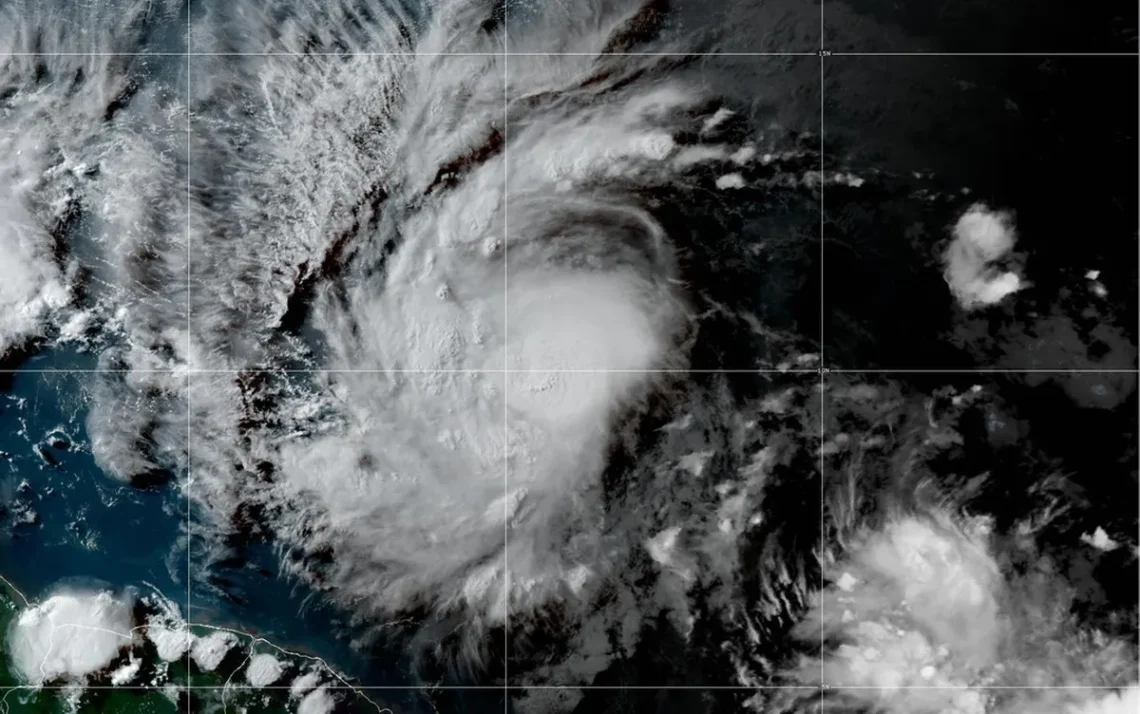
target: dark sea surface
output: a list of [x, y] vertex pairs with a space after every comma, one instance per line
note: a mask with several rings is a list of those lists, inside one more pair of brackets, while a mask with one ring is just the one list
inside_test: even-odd
[[[109, 478], [96, 467], [86, 440], [85, 421], [92, 373], [53, 371], [53, 353], [47, 351], [28, 361], [25, 371], [14, 374], [0, 399], [0, 450], [3, 454], [0, 488], [4, 508], [0, 572], [33, 600], [48, 594], [60, 582], [99, 582], [117, 589], [131, 585], [146, 595], [148, 583], [186, 614], [188, 568], [194, 573], [194, 562], [186, 558], [186, 504], [179, 488], [168, 485], [142, 490]], [[320, 605], [306, 604], [306, 590], [276, 576], [271, 552], [252, 550], [250, 559], [236, 570], [227, 570], [230, 600], [195, 587], [193, 621], [250, 630], [284, 647], [318, 653], [341, 671], [354, 676], [371, 670], [333, 634], [338, 630]], [[85, 357], [67, 351], [58, 357], [73, 366]]]
[[[7, 511], [3, 524], [4, 547], [0, 549], [0, 571], [30, 597], [39, 597], [64, 578], [94, 578], [119, 586], [148, 581], [173, 601], [185, 600], [184, 580], [170, 552], [180, 537], [178, 524], [184, 508], [173, 490], [141, 491], [109, 479], [95, 466], [85, 439], [87, 374], [33, 370], [53, 368], [51, 353], [30, 360], [25, 371], [12, 376], [2, 398], [0, 448], [4, 453], [1, 487]], [[36, 523], [16, 522], [18, 512], [10, 504], [18, 503], [35, 513]], [[62, 355], [69, 363], [78, 356]]]

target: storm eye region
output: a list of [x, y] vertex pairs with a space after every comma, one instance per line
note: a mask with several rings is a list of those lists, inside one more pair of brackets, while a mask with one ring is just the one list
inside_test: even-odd
[[[579, 592], [587, 575], [561, 534], [586, 530], [613, 433], [653, 387], [655, 370], [685, 366], [684, 339], [691, 322], [664, 233], [639, 207], [552, 196], [544, 212], [539, 201], [520, 198], [504, 249], [487, 250], [503, 225], [492, 211], [466, 223], [454, 217], [460, 207], [451, 194], [405, 223], [405, 239], [386, 263], [383, 277], [355, 280], [346, 303], [323, 314], [335, 369], [345, 370], [333, 385], [346, 425], [337, 432], [282, 446], [281, 460], [291, 486], [313, 514], [296, 533], [308, 549], [326, 542], [338, 556], [329, 582], [347, 594], [367, 590], [378, 615], [429, 601], [439, 610], [472, 609], [484, 625], [504, 621], [508, 612], [533, 611], [568, 588]], [[504, 545], [509, 550], [510, 578], [504, 570]]]

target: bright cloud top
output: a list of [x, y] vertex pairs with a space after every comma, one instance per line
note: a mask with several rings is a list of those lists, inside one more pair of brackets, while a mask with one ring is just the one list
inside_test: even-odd
[[1016, 236], [1011, 213], [992, 210], [978, 202], [970, 207], [959, 219], [952, 230], [953, 239], [943, 255], [944, 276], [958, 302], [967, 309], [996, 304], [1009, 295], [1025, 287], [1023, 280], [1016, 272], [1001, 272], [991, 264], [1006, 256], [1014, 247]]
[[265, 653], [259, 653], [254, 655], [249, 659], [246, 670], [246, 679], [252, 687], [263, 687], [271, 685], [278, 681], [284, 673], [284, 668], [279, 660], [271, 654]]
[[[390, 3], [362, 28], [355, 2], [289, 2], [289, 20], [222, 6], [203, 14], [201, 81], [168, 92], [128, 50], [118, 59], [51, 58], [51, 77], [83, 77], [79, 91], [42, 91], [33, 63], [8, 63], [0, 72], [29, 110], [17, 116], [0, 170], [12, 186], [0, 196], [0, 245], [15, 257], [17, 272], [0, 281], [0, 350], [70, 324], [72, 332], [107, 333], [87, 426], [96, 463], [108, 474], [139, 485], [182, 476], [187, 460], [187, 400], [192, 406], [196, 515], [219, 541], [255, 512], [287, 554], [286, 568], [315, 582], [367, 622], [405, 610], [470, 611], [477, 625], [504, 623], [509, 607], [528, 612], [568, 595], [587, 597], [611, 562], [597, 514], [608, 450], [628, 438], [664, 383], [651, 372], [687, 368], [697, 329], [699, 296], [680, 268], [692, 253], [658, 221], [653, 189], [692, 183], [731, 159], [741, 167], [755, 152], [703, 69], [678, 73], [671, 59], [654, 53], [613, 63], [604, 50], [635, 35], [651, 37], [640, 2], [607, 3], [549, 30], [569, 54], [502, 66], [501, 34], [484, 3], [442, 2], [421, 19]], [[54, 221], [68, 218], [71, 194], [91, 231], [92, 279], [74, 291], [68, 268], [50, 252]], [[214, 667], [233, 643], [167, 628], [150, 633], [165, 660], [190, 651], [204, 668]], [[130, 48], [153, 3], [140, 2], [99, 42]], [[245, 369], [267, 374], [284, 365], [312, 368], [311, 383], [246, 380]], [[0, 23], [0, 48], [29, 34], [12, 23]], [[186, 112], [210, 116], [186, 143]], [[95, 304], [72, 323], [71, 292]], [[174, 373], [187, 367], [229, 376], [187, 380]], [[314, 40], [329, 50], [301, 63], [288, 55], [312, 52]], [[249, 110], [231, 114], [236, 95], [250, 97]], [[138, 84], [127, 107], [108, 103]]]
[[[604, 86], [582, 106], [537, 103], [512, 120], [508, 147], [502, 146], [503, 74], [491, 53], [477, 62], [444, 56], [353, 60], [360, 72], [322, 76], [319, 65], [272, 61], [274, 124], [263, 124], [265, 158], [256, 169], [282, 178], [266, 188], [271, 199], [288, 207], [312, 205], [312, 187], [291, 178], [304, 171], [320, 184], [348, 172], [345, 183], [358, 189], [383, 178], [384, 204], [352, 227], [353, 255], [343, 263], [342, 289], [316, 295], [310, 321], [323, 342], [322, 407], [295, 406], [295, 412], [333, 414], [326, 422], [299, 417], [293, 438], [251, 432], [252, 450], [275, 467], [262, 486], [230, 472], [236, 456], [228, 450], [243, 419], [241, 385], [211, 383], [192, 397], [219, 453], [197, 453], [205, 475], [196, 496], [216, 507], [220, 523], [237, 498], [267, 501], [277, 533], [297, 557], [288, 564], [309, 575], [307, 553], [332, 553], [319, 567], [321, 578], [363, 617], [386, 616], [412, 605], [449, 613], [467, 609], [482, 626], [506, 623], [508, 610], [531, 611], [565, 594], [580, 594], [591, 572], [579, 563], [596, 562], [601, 534], [594, 518], [607, 451], [616, 437], [614, 425], [639, 410], [660, 384], [652, 370], [686, 368], [694, 321], [674, 246], [633, 189], [671, 182], [702, 160], [675, 166], [669, 122], [683, 123], [706, 99], [695, 82], [681, 79], [635, 85], [622, 80], [637, 67], [615, 71], [587, 61], [538, 62], [512, 70], [512, 93], [538, 96], [600, 81]], [[207, 275], [232, 272], [231, 246], [245, 246], [250, 255], [266, 256], [232, 231], [242, 222], [222, 215], [201, 238], [227, 237]], [[340, 154], [310, 158], [300, 137], [281, 136], [276, 126], [310, 130], [314, 125], [363, 163], [355, 167]], [[463, 21], [442, 15], [418, 42], [420, 50], [448, 46], [454, 27], [479, 24], [465, 15]], [[323, 215], [293, 219], [286, 230], [321, 227], [293, 245], [318, 247], [330, 234]], [[352, 142], [356, 125], [367, 126], [377, 158], [364, 157]], [[272, 298], [274, 289], [260, 286], [247, 290], [250, 299]], [[279, 309], [275, 306], [225, 319], [242, 320]], [[330, 216], [364, 209], [326, 205]], [[260, 229], [276, 241], [282, 227], [267, 224]], [[212, 351], [237, 360], [230, 344]], [[209, 317], [221, 299], [194, 312]], [[470, 43], [492, 43], [494, 38], [475, 34]], [[447, 12], [478, 12], [456, 4]], [[316, 106], [329, 116], [308, 116]]]
[[336, 709], [336, 701], [327, 688], [322, 686], [305, 695], [299, 702], [296, 710], [296, 714], [330, 714]]
[[1094, 700], [1083, 705], [1072, 705], [1067, 709], [1066, 714], [1133, 714], [1140, 710], [1140, 686], [1134, 685], [1118, 693], [1111, 693], [1098, 700]]
[[229, 651], [239, 643], [238, 638], [233, 634], [227, 631], [216, 631], [207, 636], [195, 639], [190, 649], [191, 659], [204, 671], [212, 671], [220, 665]]
[[68, 167], [58, 167], [47, 179], [43, 178], [49, 163], [42, 146], [51, 140], [31, 117], [27, 117], [27, 124], [10, 135], [0, 134], [0, 250], [5, 258], [0, 263], [0, 358], [10, 350], [19, 348], [28, 339], [43, 336], [48, 326], [48, 314], [63, 307], [71, 301], [69, 282], [61, 263], [53, 254], [56, 248], [54, 239], [28, 208], [29, 204], [48, 204], [41, 211], [48, 214], [56, 224], [64, 222], [71, 207], [69, 198], [56, 184], [67, 185], [76, 181]]
[[25, 610], [15, 622], [9, 640], [16, 671], [26, 680], [34, 684], [44, 684], [60, 679], [80, 679], [106, 668], [122, 650], [132, 644], [132, 601], [104, 591], [95, 593], [70, 592], [53, 595], [42, 603]]
[[[984, 519], [963, 520], [937, 510], [924, 514], [892, 516], [881, 529], [862, 535], [846, 560], [832, 566], [828, 575], [833, 584], [824, 590], [802, 630], [803, 636], [841, 642], [818, 660], [805, 661], [797, 677], [814, 685], [824, 681], [837, 688], [857, 687], [849, 697], [897, 714], [1027, 714], [1031, 712], [1114, 713], [1135, 695], [1134, 688], [1101, 699], [1098, 692], [1064, 688], [1092, 681], [1135, 682], [1135, 663], [1121, 641], [1104, 646], [1104, 638], [1077, 631], [1067, 620], [1054, 618], [1055, 602], [1064, 602], [1066, 585], [1049, 573], [1036, 574], [1025, 581], [1005, 578], [990, 549], [990, 522]], [[1056, 686], [1058, 690], [986, 690], [987, 685], [1016, 685], [1027, 681]]]

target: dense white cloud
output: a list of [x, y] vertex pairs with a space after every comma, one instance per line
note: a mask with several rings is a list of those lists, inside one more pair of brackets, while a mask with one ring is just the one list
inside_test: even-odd
[[266, 653], [259, 653], [252, 656], [247, 663], [245, 676], [248, 683], [254, 687], [262, 687], [270, 685], [279, 680], [285, 670], [282, 664], [274, 655]]
[[[0, 195], [0, 251], [5, 257], [0, 263], [0, 357], [11, 349], [20, 347], [26, 339], [43, 335], [48, 327], [47, 318], [49, 313], [66, 305], [71, 298], [65, 277], [53, 258], [50, 237], [34, 224], [21, 205]], [[0, 170], [0, 186], [5, 182], [5, 175]], [[4, 146], [0, 143], [0, 154], [7, 153]]]
[[321, 677], [319, 673], [313, 671], [309, 671], [296, 677], [290, 684], [290, 696], [296, 698], [301, 697], [316, 687], [320, 682]]
[[322, 686], [305, 695], [298, 704], [295, 714], [331, 714], [334, 710], [336, 705], [336, 701], [326, 688]]
[[[696, 75], [637, 85], [620, 77], [654, 69], [659, 57], [605, 76], [594, 101], [576, 106], [538, 103], [511, 124], [509, 152], [501, 148], [502, 69], [493, 53], [477, 60], [444, 56], [360, 57], [299, 63], [263, 57], [218, 74], [217, 97], [257, 79], [266, 103], [240, 118], [251, 142], [233, 150], [231, 133], [204, 133], [194, 164], [215, 167], [210, 182], [253, 181], [265, 206], [193, 206], [196, 272], [211, 279], [195, 292], [202, 354], [225, 368], [256, 364], [264, 355], [297, 278], [296, 265], [320, 265], [337, 234], [348, 233], [355, 253], [342, 266], [344, 291], [318, 291], [309, 317], [324, 346], [322, 367], [343, 371], [320, 378], [296, 401], [287, 391], [272, 398], [277, 413], [289, 415], [291, 438], [237, 427], [247, 419], [241, 384], [202, 379], [191, 399], [200, 416], [199, 482], [193, 492], [223, 528], [240, 499], [268, 501], [277, 533], [297, 555], [327, 549], [335, 556], [321, 568], [330, 592], [365, 617], [388, 615], [415, 603], [446, 612], [468, 610], [480, 627], [505, 622], [508, 610], [529, 611], [569, 592], [584, 595], [605, 566], [581, 567], [602, 536], [593, 519], [613, 423], [641, 409], [660, 381], [646, 370], [684, 369], [694, 321], [676, 253], [663, 228], [625, 187], [663, 185], [710, 162], [725, 162], [740, 146], [693, 147], [681, 162], [673, 132], [708, 100]], [[512, 92], [537, 96], [593, 82], [603, 70], [587, 57], [541, 58], [512, 67]], [[490, 34], [455, 35], [457, 27], [477, 27], [472, 6], [445, 4], [418, 41], [418, 49], [492, 46]], [[252, 452], [273, 464], [275, 477], [261, 484], [231, 472], [233, 462], [248, 463]], [[382, 210], [353, 203], [376, 182], [386, 196]], [[582, 26], [582, 44], [596, 44], [598, 28]], [[507, 579], [502, 555], [505, 525], [510, 530]], [[434, 374], [402, 374], [399, 370], [443, 370]], [[622, 188], [598, 192], [599, 181]], [[292, 564], [307, 574], [303, 556]]]
[[131, 683], [139, 673], [143, 663], [142, 659], [132, 655], [127, 662], [111, 673], [111, 683], [115, 686], [122, 686]]
[[231, 649], [238, 644], [237, 636], [227, 631], [215, 631], [207, 636], [196, 638], [190, 650], [191, 657], [197, 666], [204, 671], [213, 671], [220, 664]]
[[1134, 714], [1140, 710], [1140, 686], [1133, 685], [1120, 692], [1115, 692], [1107, 694], [1101, 698], [1077, 705], [1070, 705], [1065, 714]]
[[[737, 578], [739, 537], [764, 520], [742, 495], [724, 503], [715, 547], [665, 519], [670, 504], [616, 506], [601, 479], [613, 450], [643, 451], [638, 420], [676, 405], [676, 383], [653, 371], [684, 370], [704, 314], [729, 316], [755, 334], [775, 337], [762, 319], [735, 306], [700, 302], [680, 267], [692, 248], [675, 245], [651, 213], [659, 186], [716, 186], [712, 200], [726, 202], [756, 191], [758, 162], [777, 184], [862, 183], [861, 178], [780, 169], [797, 157], [756, 133], [737, 143], [702, 143], [735, 132], [740, 116], [712, 108], [716, 62], [687, 75], [667, 53], [614, 59], [596, 54], [642, 23], [640, 3], [605, 3], [520, 40], [570, 52], [504, 65], [482, 3], [439, 3], [415, 40], [401, 32], [400, 10], [360, 23], [355, 1], [298, 0], [285, 24], [269, 14], [214, 6], [201, 19], [203, 52], [191, 91], [141, 92], [108, 128], [101, 115], [126, 82], [122, 67], [86, 64], [79, 107], [48, 108], [89, 130], [52, 132], [52, 140], [101, 132], [95, 172], [69, 161], [19, 174], [57, 176], [60, 188], [81, 185], [93, 229], [98, 311], [67, 323], [68, 335], [102, 325], [122, 338], [101, 363], [126, 372], [99, 376], [88, 424], [96, 463], [115, 477], [139, 482], [186, 464], [187, 412], [194, 441], [195, 529], [223, 552], [224, 534], [260, 513], [293, 572], [313, 579], [364, 623], [388, 621], [396, 612], [432, 610], [470, 625], [463, 655], [476, 662], [486, 629], [556, 602], [568, 621], [641, 543], [673, 581], [658, 596], [679, 613], [704, 563], [691, 550], [701, 546], [726, 584]], [[955, 538], [918, 521], [903, 521], [871, 543], [858, 566], [915, 604], [909, 613], [927, 638], [951, 643], [960, 657], [987, 663], [994, 649], [984, 634], [968, 639], [953, 623], [972, 618], [994, 625], [986, 556], [920, 582], [913, 568]], [[67, 271], [50, 254], [43, 202], [13, 193], [0, 201], [9, 221], [0, 236], [20, 274], [0, 277], [0, 345], [44, 331], [43, 317], [67, 299]], [[763, 462], [743, 446], [709, 443], [760, 430], [736, 413], [736, 398], [693, 389], [697, 426], [678, 428], [668, 456], [636, 475], [675, 501], [693, 497], [725, 462]], [[945, 257], [946, 280], [964, 307], [990, 304], [1025, 286], [1019, 275], [995, 267], [1015, 246], [1012, 218], [978, 204], [960, 218]], [[147, 630], [162, 659], [172, 661], [190, 651], [200, 668], [212, 671], [240, 640], [228, 632], [198, 638], [170, 622]], [[852, 682], [895, 681], [919, 639], [877, 649], [878, 665], [857, 663], [850, 650], [827, 664]], [[643, 603], [624, 590], [607, 623], [622, 622], [631, 649]], [[307, 712], [332, 707], [328, 690], [316, 689], [300, 705]], [[793, 237], [773, 235], [732, 257], [756, 256]], [[253, 658], [246, 673], [252, 684], [273, 674], [268, 660]], [[601, 671], [610, 654], [600, 645], [580, 673]], [[200, 120], [186, 148], [184, 96]], [[272, 371], [298, 364], [315, 370], [304, 378]], [[869, 625], [858, 636], [890, 638]], [[926, 664], [907, 673], [928, 682]], [[214, 370], [184, 380], [185, 369]]]
[[[66, 107], [40, 106], [33, 64], [6, 65], [34, 113], [21, 130], [58, 114], [69, 129], [49, 132], [69, 160], [22, 173], [35, 179], [52, 169], [77, 194], [92, 234], [92, 292], [101, 309], [68, 324], [68, 334], [104, 328], [120, 340], [102, 354], [101, 366], [124, 370], [98, 376], [88, 422], [92, 453], [101, 469], [121, 479], [149, 484], [185, 464], [188, 397], [195, 443], [195, 488], [207, 534], [223, 535], [244, 503], [257, 502], [296, 571], [310, 577], [320, 567], [328, 592], [366, 620], [422, 604], [448, 614], [465, 609], [480, 628], [505, 622], [508, 610], [528, 611], [570, 593], [586, 598], [608, 565], [583, 566], [601, 552], [600, 477], [611, 442], [631, 436], [611, 427], [643, 409], [660, 385], [646, 370], [686, 368], [696, 319], [675, 247], [635, 191], [673, 185], [680, 176], [751, 160], [756, 142], [682, 145], [691, 130], [720, 136], [736, 117], [710, 107], [706, 71], [674, 76], [670, 59], [652, 54], [616, 67], [597, 52], [640, 22], [638, 3], [612, 3], [554, 29], [571, 54], [512, 64], [508, 91], [516, 97], [550, 97], [591, 86], [590, 102], [519, 102], [508, 133], [503, 125], [504, 59], [495, 52], [502, 33], [482, 29], [487, 8], [479, 3], [440, 3], [427, 22], [405, 16], [396, 3], [361, 26], [355, 2], [298, 1], [285, 24], [265, 13], [211, 9], [199, 20], [204, 52], [191, 91], [150, 81], [130, 59], [51, 60], [53, 74], [84, 77]], [[232, 376], [245, 368], [291, 364], [345, 371], [268, 395]], [[231, 645], [215, 636], [197, 639], [173, 626], [149, 633], [164, 660], [190, 650], [202, 668], [213, 668]], [[140, 3], [99, 41], [115, 46], [133, 38], [130, 18], [152, 4]], [[309, 345], [281, 328], [303, 304]], [[301, 62], [277, 54], [308, 52], [313, 42], [343, 49]], [[181, 369], [219, 369], [218, 377], [194, 378], [187, 396]], [[107, 122], [108, 102], [129, 89], [136, 92]], [[202, 120], [186, 143], [186, 101]], [[0, 40], [22, 41], [19, 29], [3, 28]], [[510, 579], [500, 557], [508, 529]], [[304, 556], [330, 552], [327, 569]], [[39, 281], [12, 298], [27, 304]], [[249, 98], [243, 111], [233, 112], [235, 95]], [[442, 370], [441, 374], [405, 375], [400, 370]]]
[[951, 694], [899, 691], [900, 687], [943, 686], [962, 683], [946, 679], [948, 653], [961, 666], [971, 668], [991, 666], [1004, 633], [997, 606], [1001, 583], [996, 566], [984, 549], [984, 538], [964, 530], [948, 519], [906, 517], [890, 522], [883, 530], [869, 536], [835, 578], [835, 590], [825, 591], [818, 614], [825, 632], [847, 632], [849, 641], [823, 661], [823, 680], [838, 686], [878, 687], [908, 701], [899, 704], [898, 712], [935, 712]]
[[50, 165], [51, 134], [28, 120], [27, 125], [10, 132], [0, 132], [0, 254], [4, 255], [0, 263], [0, 356], [22, 345], [27, 339], [43, 336], [51, 324], [50, 315], [71, 302], [69, 281], [56, 253], [57, 247], [49, 231], [50, 226], [68, 212], [70, 199], [63, 191], [43, 187], [53, 181], [42, 178]]
[[132, 598], [105, 592], [67, 591], [51, 596], [41, 604], [30, 607], [21, 613], [15, 621], [9, 640], [13, 662], [18, 673], [27, 681], [37, 684], [47, 683], [59, 679], [80, 679], [106, 668], [122, 650], [132, 644]]
[[[932, 511], [925, 514], [893, 517], [882, 528], [859, 538], [847, 559], [831, 567], [832, 586], [823, 591], [802, 632], [844, 643], [825, 652], [822, 660], [807, 661], [797, 673], [801, 681], [854, 688], [849, 696], [897, 714], [986, 714], [1025, 714], [1042, 711], [1115, 712], [1121, 698], [1114, 695], [1095, 702], [1097, 692], [1078, 689], [1094, 676], [1112, 682], [1135, 677], [1135, 666], [1122, 643], [1076, 631], [1063, 617], [1057, 620], [1055, 603], [1065, 602], [1067, 589], [1062, 580], [1043, 574], [1026, 582], [1005, 580], [990, 550], [990, 522], [984, 519], [963, 520], [944, 512]], [[1014, 684], [1028, 680], [1059, 688], [1057, 693], [987, 691], [986, 686]], [[1048, 651], [1041, 650], [1038, 640], [1050, 643]]]
[[[176, 161], [178, 143], [163, 145], [173, 127], [181, 125], [184, 146], [185, 113], [141, 76], [145, 64], [134, 54], [143, 27], [161, 13], [177, 13], [176, 3], [169, 1], [125, 0], [115, 4], [114, 18], [64, 3], [49, 1], [5, 4], [0, 8], [0, 83], [5, 89], [4, 109], [0, 121], [0, 290], [0, 355], [32, 339], [46, 336], [58, 326], [68, 328], [63, 339], [76, 339], [90, 321], [69, 308], [81, 286], [101, 322], [116, 308], [122, 308], [127, 330], [136, 334], [140, 348], [152, 346], [158, 326], [151, 320], [160, 314], [171, 318], [171, 302], [140, 299], [172, 288], [173, 282], [161, 286], [152, 280], [176, 254], [165, 250], [172, 240], [185, 246], [185, 235], [163, 230], [178, 222], [185, 224], [185, 206], [178, 212]], [[134, 106], [124, 112], [119, 103], [129, 96]]]
[[979, 202], [970, 207], [958, 220], [952, 230], [953, 239], [943, 254], [944, 276], [952, 291], [963, 308], [971, 309], [999, 302], [1007, 296], [1025, 287], [1022, 277], [1014, 272], [1001, 272], [991, 264], [1006, 256], [1017, 241], [1011, 213], [992, 210]]
[[159, 658], [164, 661], [171, 662], [179, 660], [189, 651], [195, 640], [194, 636], [185, 626], [177, 627], [168, 627], [164, 625], [152, 624], [145, 628], [146, 637], [154, 643]]

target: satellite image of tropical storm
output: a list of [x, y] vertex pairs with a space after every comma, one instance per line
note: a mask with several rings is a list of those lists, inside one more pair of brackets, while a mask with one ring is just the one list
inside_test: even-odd
[[1140, 709], [1137, 335], [1140, 330], [1140, 46], [1133, 0], [0, 0], [0, 714], [1136, 714]]

